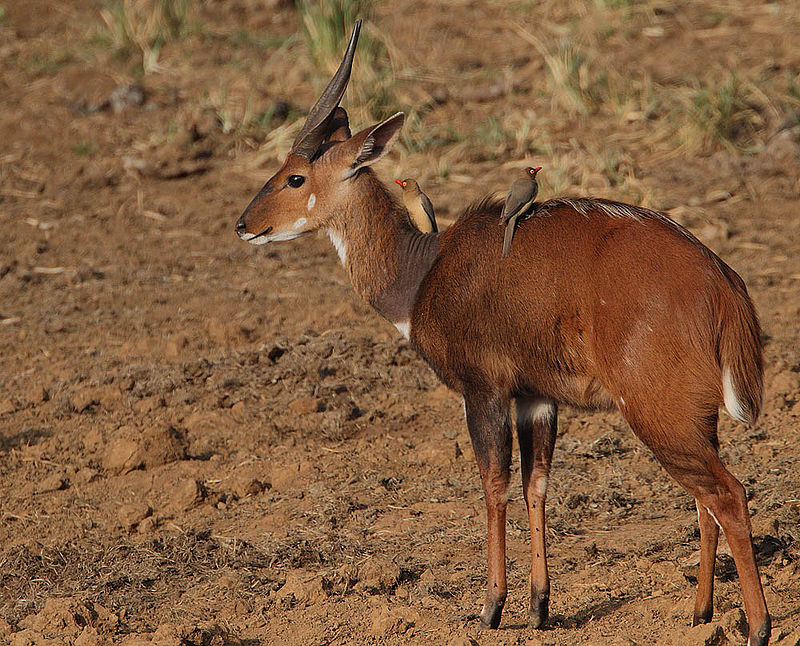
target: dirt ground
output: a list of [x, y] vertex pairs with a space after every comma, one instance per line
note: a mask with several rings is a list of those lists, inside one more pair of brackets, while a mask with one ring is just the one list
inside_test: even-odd
[[[526, 628], [528, 528], [515, 464], [508, 531], [509, 597], [500, 631], [484, 632], [477, 627], [485, 577], [485, 509], [459, 399], [442, 387], [404, 340], [353, 294], [329, 241], [321, 236], [257, 249], [238, 241], [232, 229], [237, 217], [286, 152], [285, 131], [310, 105], [321, 83], [297, 34], [300, 19], [292, 3], [254, 0], [197, 3], [188, 32], [164, 43], [153, 66], [109, 43], [108, 2], [0, 1], [0, 644], [137, 645], [536, 644], [743, 644], [741, 602], [734, 564], [723, 538], [717, 564], [715, 622], [690, 628], [700, 546], [694, 504], [631, 434], [619, 415], [562, 410], [548, 502], [552, 621], [543, 632]], [[764, 327], [767, 387], [764, 414], [753, 429], [720, 415], [721, 454], [748, 490], [758, 557], [773, 622], [773, 643], [800, 645], [800, 355], [800, 41], [800, 5], [796, 2], [457, 2], [377, 3], [367, 33], [384, 35], [396, 80], [393, 109], [426, 105], [407, 144], [377, 168], [383, 178], [418, 176], [445, 223], [472, 200], [507, 187], [507, 172], [532, 160], [543, 166], [541, 196], [594, 194], [663, 209], [690, 228], [744, 277]], [[673, 94], [733, 71], [748, 93], [721, 140], [704, 141], [666, 107]], [[553, 75], [559, 61], [575, 61], [575, 94], [560, 92]], [[570, 37], [574, 47], [548, 63], [540, 46]]]

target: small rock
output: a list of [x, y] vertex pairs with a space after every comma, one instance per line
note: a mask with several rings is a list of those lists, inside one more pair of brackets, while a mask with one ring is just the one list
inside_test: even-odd
[[100, 646], [100, 644], [106, 641], [101, 639], [98, 633], [97, 629], [91, 626], [86, 626], [75, 641], [73, 646]]
[[200, 504], [204, 500], [206, 493], [204, 486], [197, 480], [191, 478], [183, 480], [177, 484], [172, 493], [170, 503], [173, 508], [185, 511], [190, 509]]
[[312, 396], [304, 396], [296, 399], [289, 403], [288, 407], [290, 411], [297, 415], [301, 415], [316, 412], [318, 409], [318, 400]]
[[110, 107], [114, 113], [118, 113], [129, 107], [139, 107], [143, 105], [145, 98], [145, 94], [143, 88], [137, 85], [124, 85], [118, 87], [111, 92], [108, 99]]
[[230, 413], [234, 420], [241, 423], [245, 421], [247, 415], [245, 406], [244, 402], [240, 401], [231, 406]]
[[142, 453], [137, 442], [126, 437], [116, 437], [107, 447], [103, 460], [104, 469], [110, 473], [115, 474], [123, 474], [144, 466], [144, 462]]
[[264, 490], [270, 488], [269, 483], [265, 483], [253, 477], [246, 474], [239, 474], [233, 477], [232, 488], [238, 498], [244, 498], [251, 495], [256, 495], [260, 493]]
[[717, 624], [711, 623], [709, 624], [701, 624], [690, 629], [687, 634], [687, 646], [726, 646], [728, 642], [722, 627]]
[[145, 534], [153, 532], [157, 528], [158, 524], [157, 519], [151, 515], [141, 520], [138, 524], [137, 530], [139, 534]]
[[44, 387], [39, 384], [35, 384], [28, 389], [24, 394], [25, 399], [29, 402], [33, 404], [44, 402], [49, 400], [49, 393]]
[[117, 513], [117, 517], [120, 523], [124, 528], [129, 530], [135, 527], [144, 519], [152, 514], [152, 510], [149, 505], [143, 502], [134, 502], [121, 506]]
[[159, 466], [183, 459], [186, 455], [186, 443], [181, 433], [172, 426], [164, 425], [157, 425], [147, 429], [142, 433], [141, 442], [144, 465], [148, 468]]
[[322, 577], [303, 572], [299, 573], [291, 572], [287, 574], [285, 583], [278, 591], [277, 598], [280, 602], [285, 603], [291, 599], [293, 602], [305, 604], [318, 602], [326, 598], [327, 595], [324, 588]]
[[99, 398], [94, 390], [86, 388], [73, 393], [70, 397], [70, 401], [75, 412], [77, 413], [81, 413], [87, 410], [94, 405], [99, 404]]
[[748, 632], [748, 625], [745, 613], [741, 608], [735, 608], [723, 614], [718, 623], [729, 637], [733, 637], [737, 641], [746, 639]]
[[398, 634], [406, 632], [415, 623], [404, 618], [398, 610], [391, 610], [386, 606], [375, 608], [371, 615], [371, 624], [370, 631], [373, 636], [378, 637], [382, 637], [391, 634]]
[[35, 491], [38, 494], [47, 493], [62, 490], [68, 488], [68, 480], [65, 478], [63, 473], [54, 473], [41, 480]]
[[83, 467], [78, 470], [74, 478], [75, 483], [79, 485], [87, 484], [93, 482], [99, 478], [100, 478], [100, 474], [96, 471], [88, 467]]
[[441, 105], [446, 103], [449, 99], [449, 93], [447, 88], [443, 86], [438, 86], [431, 92], [431, 97], [435, 103]]
[[386, 557], [375, 555], [360, 566], [358, 575], [359, 581], [356, 585], [356, 589], [362, 591], [372, 594], [377, 594], [389, 592], [396, 586], [401, 574], [399, 566], [390, 559]]

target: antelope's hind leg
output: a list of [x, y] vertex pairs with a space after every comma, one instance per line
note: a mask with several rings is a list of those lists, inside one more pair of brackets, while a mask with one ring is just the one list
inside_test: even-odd
[[507, 592], [505, 553], [505, 528], [512, 445], [509, 399], [495, 394], [473, 393], [464, 396], [468, 427], [482, 481], [487, 510], [488, 532], [488, 578], [485, 602], [480, 616], [483, 627], [495, 628], [499, 626]]
[[716, 445], [716, 432], [717, 416], [683, 411], [680, 420], [676, 414], [669, 419], [642, 419], [630, 406], [624, 413], [634, 431], [651, 450], [666, 469], [695, 499], [708, 515], [700, 514], [701, 534], [701, 569], [694, 621], [709, 620], [712, 609], [714, 549], [716, 545], [716, 533], [710, 526], [709, 519], [722, 528], [731, 549], [740, 581], [749, 628], [748, 646], [767, 646], [770, 637], [771, 623], [762, 588], [752, 541], [750, 520], [745, 491], [741, 484], [724, 466], [718, 456]]
[[698, 586], [692, 625], [694, 626], [710, 622], [713, 616], [713, 599], [715, 562], [719, 532], [719, 527], [707, 509], [700, 502], [696, 501], [701, 544], [701, 556], [698, 580]]
[[557, 406], [552, 400], [533, 398], [518, 398], [516, 402], [517, 418], [517, 432], [519, 442], [523, 491], [528, 513], [531, 542], [531, 564], [530, 589], [529, 625], [534, 628], [541, 628], [548, 620], [550, 586], [546, 550], [546, 540], [545, 503], [548, 479], [557, 431]]

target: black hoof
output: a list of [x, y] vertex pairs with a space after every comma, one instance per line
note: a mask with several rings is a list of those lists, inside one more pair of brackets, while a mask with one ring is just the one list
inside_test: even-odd
[[549, 614], [549, 593], [545, 592], [536, 592], [532, 591], [531, 598], [531, 604], [529, 612], [529, 627], [538, 629], [544, 626], [547, 622]]
[[771, 620], [768, 616], [756, 632], [751, 631], [748, 640], [748, 646], [767, 646], [769, 642], [771, 633]]
[[500, 599], [490, 602], [486, 602], [480, 615], [481, 627], [487, 629], [497, 629], [500, 625], [505, 599]]
[[697, 626], [703, 624], [709, 623], [713, 616], [713, 609], [709, 609], [693, 615], [692, 626]]

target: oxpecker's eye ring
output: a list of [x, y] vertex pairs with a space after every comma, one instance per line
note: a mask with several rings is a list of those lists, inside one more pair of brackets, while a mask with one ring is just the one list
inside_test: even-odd
[[290, 175], [287, 181], [287, 185], [292, 188], [298, 188], [304, 184], [305, 180], [305, 176], [295, 175]]

